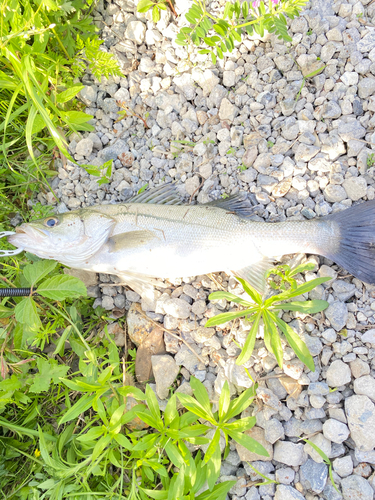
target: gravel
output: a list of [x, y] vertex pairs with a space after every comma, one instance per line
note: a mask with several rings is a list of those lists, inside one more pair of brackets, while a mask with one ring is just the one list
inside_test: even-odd
[[[174, 20], [167, 9], [157, 24], [152, 22], [150, 13], [136, 13], [134, 3], [122, 0], [98, 5], [95, 21], [102, 31], [103, 49], [115, 54], [124, 76], [97, 80], [89, 72], [83, 76], [79, 98], [86, 107], [95, 130], [69, 136], [69, 150], [79, 164], [60, 164], [52, 186], [60, 202], [55, 205], [57, 213], [101, 203], [122, 203], [146, 184], [151, 188], [167, 181], [175, 181], [184, 201], [206, 202], [244, 190], [257, 208], [255, 220], [278, 221], [316, 218], [375, 198], [375, 169], [371, 162], [375, 140], [375, 35], [371, 26], [375, 21], [375, 6], [368, 1], [311, 0], [300, 18], [288, 21], [293, 42], [285, 44], [272, 35], [245, 39], [213, 67], [209, 56], [198, 54], [198, 48], [185, 49], [174, 44], [174, 36], [184, 21], [184, 14]], [[356, 279], [326, 258], [311, 256], [315, 270], [297, 278], [298, 283], [327, 275], [333, 279], [311, 291], [309, 298], [328, 300], [329, 306], [322, 314], [307, 316], [291, 311], [282, 316], [308, 345], [317, 369], [312, 373], [297, 359], [290, 347], [284, 347], [284, 365], [281, 371], [258, 335], [252, 357], [245, 366], [258, 382], [256, 405], [242, 415], [256, 417], [256, 428], [248, 432], [269, 450], [269, 459], [230, 444], [231, 452], [223, 463], [222, 476], [235, 476], [237, 484], [227, 497], [237, 500], [324, 498], [331, 500], [342, 498], [332, 486], [321, 458], [309, 445], [298, 440], [307, 436], [332, 459], [335, 479], [345, 499], [372, 498], [372, 469], [375, 464], [375, 288]], [[159, 404], [165, 406], [171, 386], [176, 390], [190, 388], [189, 379], [193, 375], [203, 382], [213, 402], [217, 402], [226, 380], [233, 397], [253, 385], [244, 368], [235, 363], [249, 328], [242, 322], [205, 329], [207, 319], [234, 306], [225, 301], [211, 302], [208, 294], [223, 288], [237, 294], [234, 281], [222, 272], [214, 276], [217, 283], [205, 276], [187, 277], [167, 283], [167, 288], [142, 297], [103, 273], [89, 286], [89, 295], [114, 318], [127, 313], [128, 335], [137, 347], [143, 343], [155, 326], [147, 317], [184, 339], [200, 359], [183, 343], [164, 332], [166, 354], [153, 356], [152, 364]], [[113, 170], [109, 184], [100, 184], [79, 165], [101, 165], [112, 158]], [[244, 486], [258, 477], [245, 461], [251, 460], [256, 469], [281, 483], [276, 486]], [[56, 204], [52, 196], [38, 193], [38, 202]], [[299, 264], [306, 259], [283, 257], [283, 264]], [[187, 3], [177, 0], [174, 5], [178, 13], [186, 11]], [[321, 72], [303, 82], [303, 76], [326, 65]], [[120, 120], [120, 102], [130, 111]], [[171, 141], [191, 141], [191, 147]], [[148, 129], [133, 113], [145, 118]], [[210, 6], [216, 14], [219, 1]]]

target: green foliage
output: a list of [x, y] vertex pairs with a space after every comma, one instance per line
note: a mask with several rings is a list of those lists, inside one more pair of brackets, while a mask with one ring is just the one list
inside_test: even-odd
[[372, 153], [368, 154], [366, 163], [368, 168], [371, 168], [373, 165], [374, 167], [375, 161], [374, 155], [375, 154]]
[[[212, 408], [206, 388], [198, 379], [191, 377], [190, 382], [194, 392], [194, 398], [186, 394], [178, 393], [177, 396], [184, 407], [199, 418], [203, 419], [210, 423], [214, 430], [214, 434], [210, 441], [204, 457], [204, 461], [207, 465], [207, 481], [211, 491], [219, 476], [221, 462], [220, 439], [221, 435], [224, 435], [226, 447], [224, 453], [225, 458], [229, 452], [229, 445], [228, 436], [240, 444], [250, 451], [266, 457], [269, 455], [262, 445], [243, 432], [250, 429], [256, 424], [256, 417], [248, 417], [233, 421], [233, 418], [244, 411], [253, 401], [256, 394], [254, 386], [246, 390], [237, 398], [231, 401], [230, 396], [229, 386], [226, 380], [221, 392], [218, 405], [218, 412], [213, 413]], [[210, 430], [209, 426], [206, 430]]]
[[[256, 338], [260, 325], [263, 324], [264, 342], [268, 351], [274, 355], [280, 367], [283, 367], [283, 350], [281, 342], [281, 332], [298, 357], [311, 371], [315, 371], [314, 361], [306, 345], [294, 330], [283, 320], [278, 315], [283, 311], [295, 311], [307, 314], [313, 314], [322, 311], [328, 307], [328, 302], [321, 300], [295, 301], [285, 302], [308, 292], [320, 284], [329, 281], [330, 277], [317, 278], [300, 285], [295, 285], [294, 274], [291, 270], [283, 279], [283, 287], [286, 280], [291, 286], [289, 290], [285, 290], [266, 299], [260, 294], [248, 283], [242, 279], [238, 278], [250, 300], [246, 300], [231, 293], [223, 291], [214, 292], [208, 297], [212, 300], [218, 300], [225, 299], [244, 307], [245, 309], [234, 312], [221, 313], [209, 319], [206, 323], [206, 327], [216, 326], [241, 317], [252, 323], [252, 325], [240, 355], [237, 360], [237, 364], [241, 365], [249, 360], [254, 348]], [[303, 268], [299, 265], [298, 272]], [[309, 265], [303, 267], [309, 269]], [[274, 273], [275, 269], [270, 271]]]
[[[287, 265], [280, 265], [267, 271], [266, 278], [269, 278], [268, 281], [269, 286], [275, 290], [285, 290], [289, 289], [295, 290], [297, 287], [297, 282], [295, 278], [298, 274], [307, 271], [311, 271], [315, 268], [315, 264], [311, 262], [304, 264], [302, 264], [292, 269]], [[271, 278], [272, 274], [276, 278]]]
[[140, 0], [138, 3], [137, 7], [137, 11], [141, 13], [146, 12], [149, 10], [152, 10], [152, 20], [155, 24], [156, 23], [160, 20], [160, 11], [162, 10], [166, 10], [167, 8], [166, 4], [168, 3], [167, 0], [158, 0], [154, 1], [146, 0]]
[[[2, 21], [0, 28], [1, 37], [0, 52], [1, 67], [0, 74], [0, 103], [7, 101], [7, 108], [3, 110], [0, 130], [3, 135], [1, 153], [6, 162], [26, 144], [29, 155], [34, 163], [38, 166], [34, 144], [40, 142], [49, 148], [54, 145], [67, 157], [66, 143], [62, 130], [77, 131], [94, 130], [88, 122], [92, 117], [77, 108], [74, 98], [84, 86], [73, 84], [74, 78], [82, 75], [86, 67], [83, 57], [88, 60], [89, 67], [99, 79], [102, 75], [119, 74], [118, 64], [107, 54], [98, 49], [102, 41], [95, 36], [96, 28], [90, 16], [88, 6], [84, 0], [50, 0], [41, 3], [36, 0], [5, 0], [1, 7]], [[87, 7], [87, 14], [82, 13]]]
[[267, 31], [275, 34], [281, 39], [287, 42], [293, 40], [288, 34], [286, 17], [293, 18], [298, 16], [300, 12], [307, 2], [303, 0], [280, 0], [277, 5], [262, 0], [257, 8], [252, 7], [254, 2], [246, 0], [242, 3], [238, 0], [233, 3], [229, 1], [226, 3], [221, 17], [216, 18], [207, 10], [204, 0], [194, 0], [194, 3], [185, 16], [190, 26], [182, 28], [176, 38], [176, 43], [186, 47], [189, 43], [205, 47], [198, 52], [202, 54], [210, 54], [214, 65], [218, 56], [221, 60], [227, 51], [232, 52], [237, 42], [241, 42], [243, 35], [247, 34], [251, 35], [255, 33], [261, 36]]

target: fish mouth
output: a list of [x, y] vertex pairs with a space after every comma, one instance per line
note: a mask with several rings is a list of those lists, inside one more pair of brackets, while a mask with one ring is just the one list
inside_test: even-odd
[[8, 242], [17, 247], [30, 248], [34, 248], [35, 246], [44, 242], [47, 235], [43, 230], [25, 224], [20, 226], [16, 227], [15, 232], [17, 233], [8, 237]]

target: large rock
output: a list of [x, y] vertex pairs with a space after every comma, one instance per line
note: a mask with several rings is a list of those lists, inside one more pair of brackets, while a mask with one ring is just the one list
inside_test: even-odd
[[350, 397], [345, 400], [345, 410], [349, 428], [351, 432], [351, 437], [360, 451], [370, 451], [374, 449], [375, 445], [375, 406], [367, 396], [361, 395], [356, 395]]

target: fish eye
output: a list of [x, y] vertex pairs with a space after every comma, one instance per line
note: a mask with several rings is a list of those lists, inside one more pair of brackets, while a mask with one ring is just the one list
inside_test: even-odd
[[45, 218], [44, 224], [48, 227], [52, 227], [56, 226], [59, 222], [59, 220], [55, 217], [50, 217], [46, 219]]

